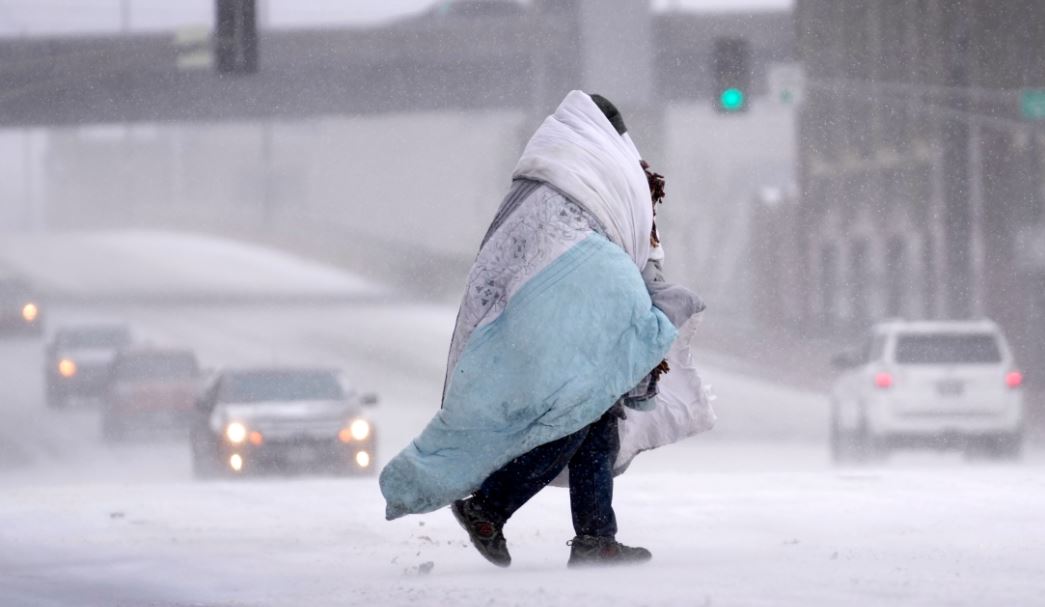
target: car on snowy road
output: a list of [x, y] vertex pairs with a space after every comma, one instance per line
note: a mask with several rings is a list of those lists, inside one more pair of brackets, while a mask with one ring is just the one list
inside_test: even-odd
[[373, 472], [375, 460], [375, 428], [363, 409], [378, 402], [375, 395], [358, 393], [347, 387], [340, 372], [331, 369], [315, 368], [260, 367], [224, 370], [215, 374], [208, 382], [197, 401], [190, 427], [190, 440], [194, 473], [199, 478], [270, 471], [281, 472], [329, 471], [342, 474], [369, 474]]
[[199, 387], [200, 368], [195, 354], [189, 349], [140, 346], [119, 350], [110, 365], [106, 393], [102, 400], [101, 417], [102, 437], [108, 441], [118, 441], [133, 433], [155, 435], [186, 429]]
[[103, 395], [108, 386], [110, 365], [118, 351], [132, 344], [132, 335], [129, 327], [123, 324], [75, 324], [59, 328], [45, 348], [44, 363], [45, 393], [48, 406], [55, 408], [64, 407], [72, 398], [96, 398]]
[[43, 312], [41, 302], [28, 282], [15, 276], [0, 276], [0, 334], [15, 334], [38, 335], [43, 331]]
[[835, 461], [851, 461], [883, 456], [895, 447], [963, 448], [968, 452], [1008, 459], [1018, 458], [1022, 450], [1024, 409], [1022, 389], [1023, 375], [1017, 368], [1010, 348], [998, 325], [988, 320], [970, 321], [890, 321], [875, 325], [861, 347], [836, 356], [833, 363], [843, 369], [831, 391], [831, 449]]

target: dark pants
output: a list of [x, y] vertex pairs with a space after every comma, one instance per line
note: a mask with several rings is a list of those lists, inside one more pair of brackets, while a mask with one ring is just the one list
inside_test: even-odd
[[513, 460], [489, 476], [475, 494], [476, 504], [497, 523], [504, 524], [514, 512], [568, 467], [569, 471], [571, 508], [574, 528], [577, 535], [613, 537], [618, 529], [612, 507], [613, 481], [612, 469], [619, 450], [618, 417], [609, 411], [595, 422], [575, 433], [535, 448]]

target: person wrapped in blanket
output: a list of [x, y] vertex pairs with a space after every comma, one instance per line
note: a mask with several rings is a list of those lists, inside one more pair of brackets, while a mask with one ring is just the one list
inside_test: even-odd
[[663, 414], [638, 417], [636, 439], [622, 459], [621, 438], [631, 410], [639, 414], [657, 409], [661, 377], [669, 373], [680, 328], [688, 336], [705, 306], [693, 292], [663, 279], [663, 254], [654, 220], [654, 206], [664, 198], [664, 180], [640, 158], [617, 107], [601, 96], [572, 91], [532, 137], [514, 171], [512, 185], [483, 240], [469, 277], [450, 348], [442, 409], [419, 436], [383, 469], [380, 480], [388, 519], [437, 509], [448, 505], [480, 554], [496, 566], [512, 563], [502, 528], [515, 511], [556, 478], [568, 482], [575, 536], [570, 542], [569, 566], [635, 563], [651, 559], [649, 550], [620, 544], [612, 504], [614, 475], [623, 471], [636, 453], [708, 429], [713, 421], [700, 380], [684, 382]]

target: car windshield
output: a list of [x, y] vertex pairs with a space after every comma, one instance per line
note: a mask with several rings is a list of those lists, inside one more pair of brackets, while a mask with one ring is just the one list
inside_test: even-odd
[[325, 371], [266, 371], [262, 372], [232, 373], [223, 381], [221, 402], [251, 402], [310, 400], [339, 400], [344, 398], [344, 392], [336, 374]]
[[1001, 361], [1001, 354], [995, 335], [986, 334], [909, 334], [899, 336], [895, 356], [896, 362], [900, 364], [993, 364]]
[[111, 328], [83, 329], [61, 333], [58, 341], [63, 347], [72, 348], [119, 348], [130, 343], [130, 335], [125, 328]]
[[119, 380], [142, 380], [189, 379], [198, 376], [198, 366], [195, 356], [188, 352], [180, 353], [159, 353], [137, 354], [121, 358], [116, 364], [114, 375]]

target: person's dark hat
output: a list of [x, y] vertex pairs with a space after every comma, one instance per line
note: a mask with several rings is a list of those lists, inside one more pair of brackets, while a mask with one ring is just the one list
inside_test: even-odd
[[592, 99], [620, 135], [624, 135], [627, 130], [620, 113], [616, 106], [606, 98], [598, 94], [589, 94]]

